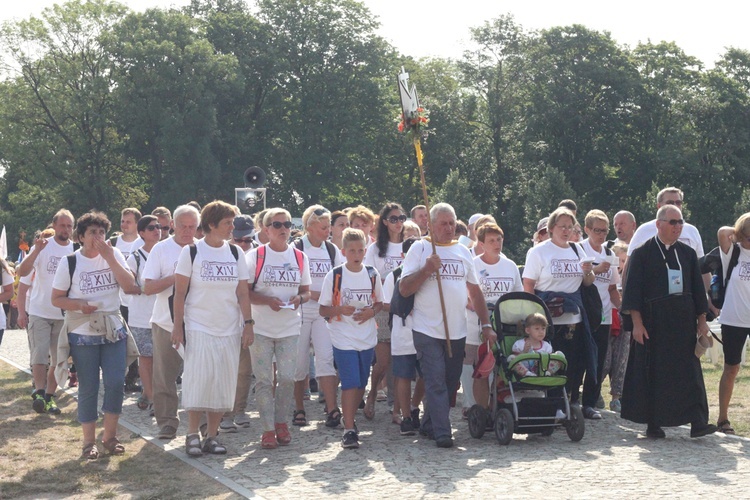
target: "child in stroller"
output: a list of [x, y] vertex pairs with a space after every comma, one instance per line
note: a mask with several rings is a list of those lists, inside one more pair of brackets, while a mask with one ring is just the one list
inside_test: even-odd
[[[539, 375], [539, 362], [536, 360], [524, 360], [514, 364], [512, 362], [518, 355], [526, 353], [540, 353], [553, 354], [552, 347], [545, 339], [548, 326], [547, 318], [542, 314], [538, 313], [532, 313], [526, 319], [524, 323], [525, 337], [516, 341], [511, 348], [512, 354], [507, 359], [514, 372], [522, 377]], [[541, 374], [545, 376], [550, 376], [556, 373], [563, 367], [563, 363], [559, 360], [551, 359], [548, 364], [547, 369]], [[562, 352], [558, 351], [553, 353], [565, 357]]]

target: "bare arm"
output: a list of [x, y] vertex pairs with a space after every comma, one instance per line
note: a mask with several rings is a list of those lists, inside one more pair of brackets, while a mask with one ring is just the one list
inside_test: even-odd
[[151, 279], [146, 279], [144, 284], [143, 293], [147, 295], [152, 295], [157, 294], [173, 286], [175, 282], [174, 274], [155, 280]]
[[18, 294], [16, 300], [17, 307], [18, 311], [18, 317], [17, 324], [22, 328], [26, 328], [28, 324], [28, 314], [25, 308], [26, 306], [26, 296], [31, 286], [20, 282], [19, 283], [18, 290]]
[[[249, 289], [247, 281], [239, 280], [237, 287], [236, 292], [242, 315], [243, 320], [248, 320], [252, 319], [252, 310], [249, 295]], [[246, 323], [243, 325], [242, 336], [242, 347], [245, 348], [253, 344], [254, 340], [254, 332], [253, 325]]]
[[403, 297], [408, 297], [416, 293], [416, 292], [428, 278], [440, 268], [441, 262], [440, 257], [436, 254], [432, 254], [427, 259], [424, 266], [417, 272], [401, 278], [399, 286], [399, 291]]
[[735, 235], [734, 228], [729, 226], [724, 226], [719, 229], [717, 233], [717, 237], [721, 250], [724, 254], [728, 254], [735, 240]]
[[[474, 306], [475, 311], [482, 325], [488, 325], [490, 322], [489, 314], [484, 296], [480, 288], [477, 284], [467, 283], [467, 287], [468, 293]], [[491, 327], [484, 326], [482, 329], [482, 336], [484, 341], [488, 341], [494, 344], [497, 339], [497, 335]]]
[[64, 310], [79, 311], [86, 314], [90, 314], [97, 310], [97, 307], [89, 305], [87, 301], [83, 299], [72, 299], [67, 296], [67, 290], [60, 290], [52, 288], [51, 301], [52, 305]]
[[535, 290], [536, 280], [535, 280], [528, 278], [523, 278], [523, 287], [525, 292], [533, 294], [535, 293]]
[[609, 295], [613, 305], [618, 309], [622, 308], [621, 307], [621, 298], [620, 294], [617, 289], [616, 285], [610, 285], [608, 289]]
[[38, 238], [35, 242], [32, 250], [21, 263], [19, 267], [17, 268], [17, 272], [21, 277], [26, 276], [33, 270], [33, 267], [36, 260], [41, 251], [45, 248], [48, 242], [45, 238]]

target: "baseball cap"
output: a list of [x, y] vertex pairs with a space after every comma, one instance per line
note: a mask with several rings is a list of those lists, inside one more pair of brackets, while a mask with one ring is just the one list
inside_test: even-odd
[[254, 223], [252, 217], [248, 215], [243, 214], [235, 217], [233, 223], [234, 224], [233, 237], [238, 238], [242, 238], [248, 236], [253, 236], [255, 233], [255, 228]]
[[476, 222], [484, 215], [480, 213], [476, 213], [469, 218], [468, 225], [470, 225], [470, 226], [476, 223]]

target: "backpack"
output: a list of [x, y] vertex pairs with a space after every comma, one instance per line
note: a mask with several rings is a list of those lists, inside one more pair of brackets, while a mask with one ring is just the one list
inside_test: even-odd
[[414, 308], [414, 304], [415, 294], [405, 297], [400, 293], [399, 286], [403, 270], [403, 266], [400, 266], [392, 272], [394, 279], [394, 288], [389, 307], [389, 325], [392, 329], [394, 316], [400, 317], [402, 320], [402, 326], [405, 326], [405, 321]]
[[135, 274], [136, 284], [140, 286], [140, 283], [138, 283], [138, 279], [141, 257], [145, 263], [147, 259], [146, 255], [142, 253], [141, 249], [138, 249], [132, 254], [136, 263], [136, 269]]
[[722, 264], [720, 247], [713, 248], [710, 252], [700, 259], [699, 263], [701, 274], [712, 273], [709, 295], [712, 304], [716, 309], [721, 309], [724, 304], [726, 289], [733, 270], [738, 263], [740, 252], [739, 244], [733, 244], [732, 253], [725, 273]]
[[[334, 268], [336, 266], [335, 261], [336, 257], [337, 249], [333, 243], [325, 239], [324, 243], [330, 259], [331, 263], [331, 268]], [[298, 238], [293, 241], [293, 246], [299, 250], [304, 252], [304, 243], [302, 238]]]
[[[168, 303], [170, 312], [170, 316], [173, 322], [174, 320], [174, 303], [175, 285], [173, 285], [172, 294], [168, 298]], [[194, 263], [195, 258], [197, 254], [197, 248], [195, 243], [191, 243], [193, 244], [188, 245], [190, 256], [191, 264]], [[230, 249], [235, 260], [239, 260], [239, 252], [238, 247], [233, 244], [229, 244]], [[188, 287], [186, 291], [186, 298], [189, 291], [189, 281], [188, 283]]]
[[[341, 303], [341, 282], [343, 274], [343, 269], [344, 265], [342, 264], [332, 269], [333, 274], [332, 293], [332, 306], [339, 306]], [[374, 267], [366, 265], [365, 267], [371, 282], [372, 292], [373, 299], [375, 295], [376, 281], [378, 277], [377, 273], [374, 268]], [[330, 318], [325, 318], [329, 323], [333, 320]], [[341, 320], [340, 316], [336, 319]]]
[[[254, 279], [253, 283], [251, 285], [251, 290], [254, 290], [257, 283], [261, 275], [261, 272], [265, 262], [266, 252], [266, 245], [262, 245], [257, 249], [256, 258], [256, 265]], [[293, 246], [295, 256], [301, 275], [304, 265], [304, 253], [295, 246]]]
[[[592, 334], [602, 323], [603, 304], [597, 288], [593, 282], [591, 285], [586, 286], [582, 284], [580, 288], [582, 300], [585, 316], [587, 320]], [[576, 243], [569, 242], [570, 247], [575, 251], [576, 255], [580, 259]], [[606, 255], [611, 255], [611, 252], [605, 248]]]

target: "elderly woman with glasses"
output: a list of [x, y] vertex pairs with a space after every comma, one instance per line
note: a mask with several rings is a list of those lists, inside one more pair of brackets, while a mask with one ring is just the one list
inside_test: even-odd
[[[255, 340], [250, 350], [252, 364], [256, 377], [256, 396], [263, 432], [260, 445], [265, 449], [273, 449], [291, 443], [291, 435], [287, 425], [289, 409], [292, 405], [298, 340], [301, 327], [300, 306], [311, 299], [310, 287], [311, 283], [309, 259], [306, 254], [288, 243], [292, 224], [289, 212], [281, 208], [272, 208], [267, 211], [262, 220], [270, 241], [246, 255], [251, 282], [250, 299], [255, 306]], [[277, 383], [275, 394], [273, 388], [275, 358]]]
[[[383, 281], [394, 270], [402, 264], [404, 257], [402, 245], [404, 240], [403, 227], [407, 217], [401, 205], [397, 203], [388, 202], [383, 207], [378, 215], [377, 236], [376, 243], [368, 247], [363, 264], [375, 267]], [[373, 369], [371, 381], [371, 389], [368, 394], [364, 410], [365, 418], [373, 419], [379, 384], [389, 372], [391, 353], [391, 331], [388, 321], [388, 312], [382, 311], [375, 317], [378, 328], [378, 343], [375, 349], [376, 363]], [[392, 418], [397, 419], [400, 412], [398, 406], [394, 405]], [[393, 393], [391, 389], [388, 399], [394, 401]], [[388, 377], [389, 381], [389, 389], [392, 388], [392, 377]]]
[[310, 300], [304, 304], [301, 310], [302, 322], [297, 351], [294, 394], [295, 400], [294, 425], [302, 426], [307, 424], [306, 414], [304, 408], [304, 394], [309, 373], [309, 361], [310, 345], [314, 350], [316, 379], [325, 401], [326, 409], [326, 427], [337, 427], [341, 420], [341, 412], [337, 405], [337, 379], [333, 356], [333, 348], [325, 318], [319, 314], [320, 307], [318, 303], [324, 278], [332, 268], [344, 263], [344, 259], [338, 248], [328, 240], [331, 228], [331, 213], [320, 205], [314, 205], [307, 208], [302, 215], [302, 221], [305, 233], [302, 237], [294, 242], [294, 246], [305, 253], [309, 262], [311, 282], [310, 289]]
[[584, 372], [589, 370], [595, 375], [596, 369], [595, 347], [583, 307], [580, 290], [582, 285], [588, 286], [594, 283], [595, 277], [593, 270], [592, 259], [586, 259], [586, 253], [579, 244], [571, 242], [576, 223], [575, 215], [567, 208], [560, 207], [550, 214], [547, 227], [551, 238], [531, 248], [527, 254], [523, 277], [524, 291], [538, 295], [548, 304], [556, 304], [560, 300], [564, 305], [550, 308], [553, 317], [554, 335], [551, 341], [553, 349], [564, 353], [568, 363], [567, 375], [568, 379], [567, 387], [571, 403], [577, 403]]

